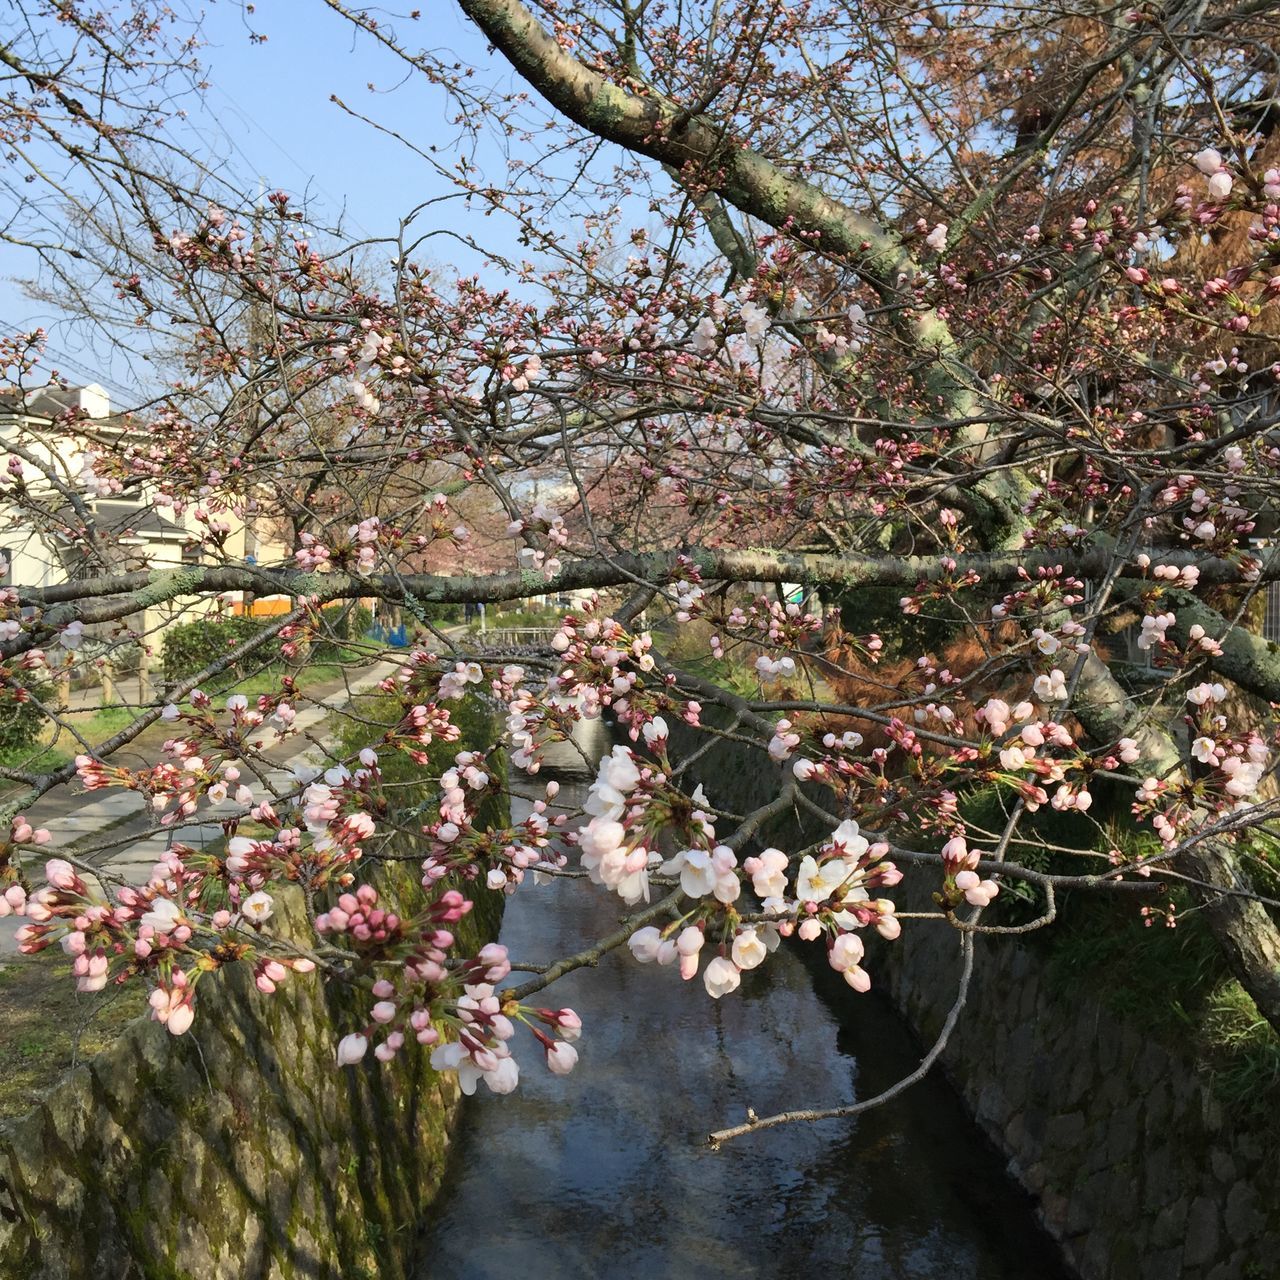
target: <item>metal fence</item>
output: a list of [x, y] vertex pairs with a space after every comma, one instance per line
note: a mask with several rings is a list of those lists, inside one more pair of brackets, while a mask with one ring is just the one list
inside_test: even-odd
[[1280, 642], [1280, 582], [1268, 583], [1266, 589], [1264, 618], [1263, 623], [1263, 635], [1265, 639], [1275, 642]]
[[499, 650], [510, 648], [548, 648], [555, 633], [554, 629], [534, 627], [515, 627], [511, 628], [490, 628], [481, 632], [474, 633], [471, 638], [483, 648]]

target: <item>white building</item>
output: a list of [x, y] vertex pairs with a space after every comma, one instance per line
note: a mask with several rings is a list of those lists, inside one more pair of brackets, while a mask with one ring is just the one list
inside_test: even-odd
[[[155, 505], [156, 487], [145, 483], [98, 496], [84, 478], [94, 440], [118, 439], [133, 428], [111, 413], [110, 397], [99, 384], [79, 387], [44, 387], [34, 391], [0, 390], [0, 451], [8, 479], [20, 476], [30, 501], [17, 503], [0, 486], [0, 551], [8, 565], [0, 584], [41, 588], [111, 571], [197, 564], [210, 560], [201, 541], [207, 531], [191, 514]], [[217, 559], [232, 562], [270, 563], [285, 558], [287, 549], [226, 511], [230, 528]], [[214, 608], [213, 600], [185, 598], [147, 608], [121, 622], [155, 650], [166, 626]], [[279, 612], [288, 603], [256, 599], [251, 607], [254, 613]], [[234, 613], [244, 610], [242, 593], [234, 593], [224, 602]], [[98, 628], [104, 640], [119, 636], [119, 624]], [[92, 549], [84, 532], [87, 528], [94, 542]]]

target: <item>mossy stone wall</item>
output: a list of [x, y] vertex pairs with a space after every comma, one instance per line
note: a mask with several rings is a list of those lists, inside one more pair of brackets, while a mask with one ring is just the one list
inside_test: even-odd
[[[415, 1232], [441, 1180], [458, 1095], [455, 1083], [432, 1072], [425, 1051], [414, 1045], [387, 1066], [369, 1057], [356, 1068], [336, 1068], [333, 1047], [362, 1015], [350, 993], [323, 988], [316, 975], [292, 977], [270, 998], [257, 992], [246, 970], [232, 971], [200, 982], [197, 1018], [190, 1033], [175, 1040], [156, 1022], [133, 1023], [113, 1045], [60, 1080], [30, 1114], [0, 1129], [0, 1276], [13, 1280], [396, 1280], [407, 1275]], [[500, 896], [483, 893], [457, 931], [465, 947], [477, 947], [498, 935]], [[382, 876], [381, 891], [408, 888], [412, 872], [401, 870]], [[297, 913], [302, 903], [286, 894], [277, 899], [284, 913]]]

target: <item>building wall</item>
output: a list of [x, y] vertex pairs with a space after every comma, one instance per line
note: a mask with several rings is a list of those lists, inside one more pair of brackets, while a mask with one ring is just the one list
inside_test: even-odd
[[[145, 486], [126, 495], [110, 495], [98, 500], [84, 493], [85, 502], [103, 520], [159, 515], [168, 527], [163, 534], [142, 530], [121, 549], [123, 554], [154, 568], [178, 566], [184, 562], [183, 542], [200, 538], [206, 530], [191, 507], [178, 514], [170, 508], [153, 508], [157, 492], [154, 486]], [[41, 466], [51, 469], [65, 484], [77, 488], [89, 446], [68, 430], [51, 430], [49, 418], [11, 412], [0, 417], [0, 452], [12, 453], [12, 445], [19, 442], [32, 461], [22, 461], [23, 478], [36, 493], [47, 491], [51, 501], [58, 500]], [[49, 586], [67, 580], [67, 567], [55, 539], [33, 529], [20, 512], [14, 520], [0, 506], [0, 549], [11, 563], [4, 582], [20, 586]], [[244, 521], [231, 512], [217, 513], [231, 525], [221, 554], [231, 563], [243, 563], [250, 549], [256, 563], [271, 564], [287, 560], [290, 550], [270, 535], [269, 521], [247, 531]], [[212, 611], [219, 606], [214, 599], [188, 597], [151, 608], [133, 623], [154, 645], [167, 625]], [[69, 404], [76, 404], [93, 419], [106, 419], [110, 413], [110, 401], [103, 388], [93, 385], [58, 394]], [[226, 604], [239, 604], [243, 594], [236, 592]]]

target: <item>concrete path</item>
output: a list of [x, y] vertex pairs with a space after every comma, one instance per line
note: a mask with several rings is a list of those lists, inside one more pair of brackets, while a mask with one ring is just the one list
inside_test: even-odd
[[[45, 848], [49, 857], [85, 844], [99, 844], [105, 832], [123, 839], [119, 847], [93, 860], [133, 884], [144, 884], [160, 855], [175, 841], [198, 848], [223, 838], [222, 825], [208, 818], [236, 813], [240, 807], [229, 801], [218, 807], [202, 806], [199, 821], [171, 828], [154, 828], [146, 821], [144, 796], [124, 789], [78, 793], [65, 791], [55, 799], [47, 796], [27, 813], [32, 825], [48, 828], [52, 839]], [[326, 696], [320, 703], [300, 710], [293, 724], [299, 733], [323, 727], [332, 712], [346, 705], [351, 698], [370, 689], [398, 670], [397, 664], [383, 661]], [[326, 735], [300, 746], [294, 736], [265, 752], [278, 766], [266, 777], [279, 790], [291, 785], [292, 771], [302, 766], [323, 764], [324, 748], [331, 741]], [[23, 918], [0, 918], [0, 955], [15, 953], [14, 935]], [[134, 834], [128, 829], [135, 823], [142, 828]], [[40, 809], [51, 810], [46, 817]]]

